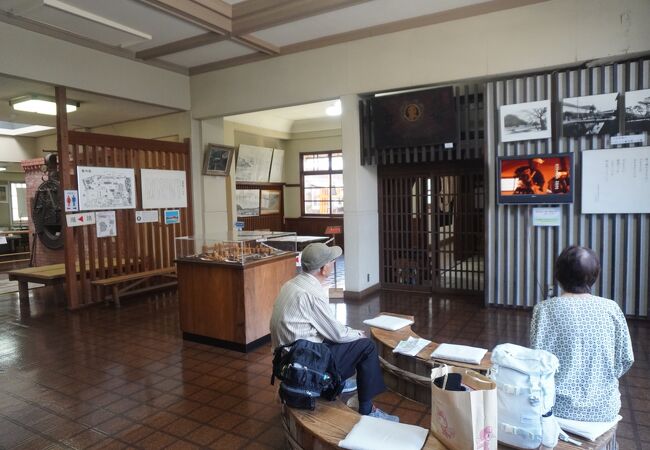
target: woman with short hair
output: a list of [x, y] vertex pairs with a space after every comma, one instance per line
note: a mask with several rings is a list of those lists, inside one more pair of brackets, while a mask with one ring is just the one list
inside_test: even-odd
[[563, 291], [561, 295], [541, 302], [534, 308], [530, 334], [531, 348], [547, 350], [559, 358], [560, 365], [556, 377], [556, 400], [553, 412], [557, 417], [587, 422], [612, 422], [618, 414], [621, 406], [618, 379], [629, 369], [634, 361], [632, 346], [625, 316], [616, 302], [591, 294], [591, 289], [600, 272], [600, 264], [597, 256], [590, 248], [571, 246], [561, 252], [555, 263], [555, 277]]

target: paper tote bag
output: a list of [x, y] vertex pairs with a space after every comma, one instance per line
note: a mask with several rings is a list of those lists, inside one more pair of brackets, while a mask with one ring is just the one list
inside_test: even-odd
[[[497, 395], [496, 384], [490, 379], [473, 370], [443, 365], [432, 369], [431, 382], [432, 395], [431, 414], [431, 432], [451, 450], [497, 450]], [[447, 373], [457, 373], [461, 375], [461, 383], [471, 388], [471, 391], [452, 391], [441, 389], [432, 382], [440, 376], [446, 377]]]

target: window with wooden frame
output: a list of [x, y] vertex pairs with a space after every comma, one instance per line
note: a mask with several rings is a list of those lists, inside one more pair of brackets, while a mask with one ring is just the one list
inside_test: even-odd
[[301, 214], [307, 216], [340, 216], [344, 213], [343, 161], [342, 150], [312, 153], [300, 153], [301, 196], [302, 200]]

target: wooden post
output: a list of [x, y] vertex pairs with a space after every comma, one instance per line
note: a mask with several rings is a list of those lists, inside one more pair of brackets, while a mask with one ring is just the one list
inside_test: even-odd
[[[57, 129], [57, 143], [60, 177], [60, 200], [62, 211], [65, 211], [63, 190], [70, 189], [75, 189], [72, 182], [71, 169], [68, 134], [67, 114], [66, 107], [67, 100], [65, 87], [56, 86], [55, 91], [57, 115], [56, 121]], [[79, 297], [77, 288], [76, 269], [76, 243], [74, 237], [73, 229], [67, 226], [66, 220], [63, 220], [62, 227], [64, 234], [64, 257], [67, 305], [69, 309], [75, 309], [79, 307]]]

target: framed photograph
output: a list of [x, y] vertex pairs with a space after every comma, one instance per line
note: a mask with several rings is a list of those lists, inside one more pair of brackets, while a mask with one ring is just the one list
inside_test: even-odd
[[4, 184], [0, 184], [0, 203], [8, 203], [8, 185]]
[[234, 147], [213, 144], [209, 144], [205, 154], [203, 170], [203, 175], [220, 176], [228, 176], [235, 151]]
[[641, 133], [645, 131], [650, 131], [650, 89], [630, 91], [625, 93], [625, 131], [628, 133]]
[[584, 136], [614, 135], [618, 133], [618, 93], [596, 95], [580, 97], [567, 98], [561, 99], [562, 111], [562, 118], [563, 136], [577, 138]]
[[551, 104], [549, 100], [538, 101], [518, 104], [504, 105], [500, 106], [500, 133], [502, 142], [507, 142], [537, 139], [546, 139], [551, 138], [551, 114], [550, 116]]
[[280, 213], [281, 205], [281, 191], [277, 190], [261, 190], [261, 215], [278, 214]]
[[256, 189], [241, 190], [239, 189], [235, 191], [236, 203], [237, 217], [245, 217], [260, 216], [260, 190]]

